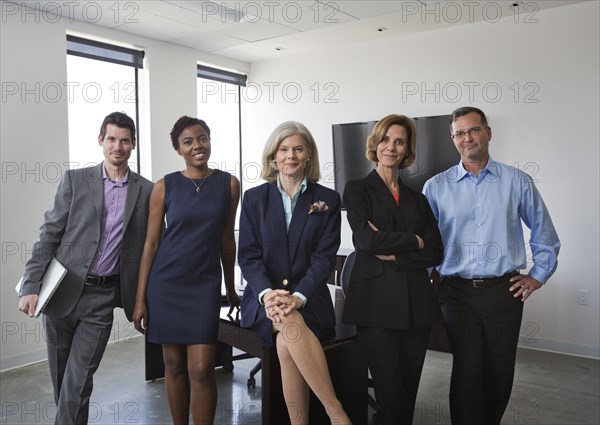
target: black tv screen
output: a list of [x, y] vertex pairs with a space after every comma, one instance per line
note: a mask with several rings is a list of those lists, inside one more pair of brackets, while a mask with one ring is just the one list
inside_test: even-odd
[[[421, 192], [424, 184], [428, 179], [458, 163], [460, 156], [451, 140], [449, 123], [450, 115], [414, 117], [417, 129], [416, 160], [409, 168], [401, 170], [400, 175], [403, 182], [417, 192]], [[375, 164], [367, 160], [365, 155], [367, 138], [377, 121], [360, 122], [337, 124], [332, 124], [333, 142], [335, 188], [343, 198], [344, 187], [348, 181], [359, 179], [365, 176], [375, 168]]]

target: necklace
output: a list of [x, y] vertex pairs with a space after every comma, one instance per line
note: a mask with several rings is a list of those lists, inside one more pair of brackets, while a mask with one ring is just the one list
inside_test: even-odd
[[[196, 194], [197, 193], [199, 193], [201, 188], [206, 180], [208, 179], [209, 175], [204, 176], [206, 177], [201, 178], [202, 181], [201, 181], [200, 185], [197, 185], [193, 179], [184, 175], [184, 177], [186, 177], [192, 182], [195, 187]], [[183, 171], [182, 174], [183, 176]]]

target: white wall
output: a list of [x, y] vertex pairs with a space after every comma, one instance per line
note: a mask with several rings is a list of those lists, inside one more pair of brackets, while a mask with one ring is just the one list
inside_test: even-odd
[[[494, 134], [491, 150], [495, 159], [514, 164], [534, 163], [538, 170], [535, 176], [563, 243], [558, 270], [548, 284], [526, 303], [523, 330], [526, 346], [599, 358], [599, 321], [598, 294], [599, 222], [598, 126], [599, 106], [598, 5], [597, 1], [539, 12], [537, 24], [514, 23], [510, 18], [496, 23], [487, 22], [354, 46], [353, 48], [252, 64], [245, 105], [244, 162], [259, 162], [260, 151], [270, 131], [283, 120], [294, 119], [304, 122], [318, 140], [325, 184], [333, 188], [332, 165], [331, 124], [376, 119], [393, 112], [415, 116], [447, 114], [456, 107], [472, 103], [487, 111]], [[24, 84], [29, 88], [53, 82], [66, 83], [65, 36], [67, 30], [132, 44], [147, 51], [146, 84], [149, 88], [142, 109], [142, 139], [152, 147], [151, 179], [182, 166], [170, 144], [168, 133], [177, 116], [196, 113], [195, 63], [199, 61], [247, 72], [249, 64], [212, 56], [173, 45], [80, 23], [34, 21], [16, 14], [0, 22], [2, 99], [0, 115], [1, 159], [2, 163], [1, 218], [2, 264], [0, 370], [45, 358], [45, 349], [40, 321], [30, 320], [17, 310], [13, 286], [22, 273], [24, 261], [56, 186], [56, 172], [68, 158], [66, 96], [55, 103], [30, 95], [7, 95], [5, 83]], [[115, 340], [132, 334], [122, 314], [116, 315]], [[590, 290], [590, 306], [577, 306], [577, 289]], [[423, 98], [405, 91], [422, 85], [434, 91]], [[525, 103], [524, 98], [534, 87], [539, 89], [532, 97], [538, 103]], [[345, 222], [343, 245], [350, 246], [349, 229]], [[501, 87], [502, 97], [495, 101], [493, 87]], [[514, 82], [520, 88], [520, 97], [514, 101]], [[472, 100], [466, 87], [477, 83]], [[450, 90], [457, 86], [464, 88], [460, 97]], [[246, 188], [254, 185], [249, 168]], [[435, 84], [440, 83], [439, 99], [435, 99]], [[487, 83], [490, 90], [483, 95], [482, 88]], [[270, 98], [268, 86], [275, 87]]]
[[[245, 160], [258, 161], [260, 153], [253, 146], [263, 143], [276, 124], [286, 119], [299, 119], [307, 125], [319, 143], [321, 160], [327, 176], [331, 169], [327, 163], [332, 161], [331, 124], [378, 119], [390, 113], [401, 113], [411, 116], [447, 114], [457, 107], [469, 104], [481, 107], [488, 115], [494, 133], [490, 150], [494, 158], [532, 172], [548, 207], [562, 242], [558, 270], [545, 287], [526, 302], [522, 332], [524, 346], [595, 357], [599, 356], [598, 258], [599, 254], [599, 133], [598, 124], [599, 108], [598, 1], [539, 12], [537, 23], [516, 23], [510, 18], [495, 23], [485, 22], [359, 45], [351, 48], [252, 64], [251, 81], [258, 86], [267, 86], [272, 82], [282, 83], [273, 103], [266, 95], [247, 109]], [[314, 83], [323, 88], [329, 82], [340, 90], [333, 96], [339, 103], [326, 103], [323, 89], [320, 98], [314, 99]], [[590, 290], [590, 306], [577, 305], [578, 289]], [[343, 246], [351, 245], [350, 227], [344, 221]], [[293, 87], [304, 89], [299, 100]], [[462, 96], [454, 89], [458, 86], [463, 88]], [[288, 83], [287, 101], [283, 88]], [[333, 188], [333, 180], [327, 180], [326, 184]], [[472, 98], [467, 87], [474, 87]], [[422, 99], [423, 88], [429, 91]], [[515, 100], [517, 86], [521, 92]], [[411, 96], [417, 86], [419, 93]]]

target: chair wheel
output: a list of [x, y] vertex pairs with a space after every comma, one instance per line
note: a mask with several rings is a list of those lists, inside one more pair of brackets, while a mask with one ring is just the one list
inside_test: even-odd
[[234, 369], [234, 365], [232, 364], [230, 365], [225, 365], [224, 364], [223, 369], [228, 372], [232, 372]]
[[254, 378], [249, 378], [247, 381], [247, 388], [252, 389], [250, 388], [255, 388], [256, 384], [256, 382]]

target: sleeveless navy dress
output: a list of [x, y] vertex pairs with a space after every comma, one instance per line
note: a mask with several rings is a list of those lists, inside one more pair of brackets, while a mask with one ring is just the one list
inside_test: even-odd
[[200, 188], [197, 193], [195, 184], [178, 171], [164, 176], [165, 186], [166, 229], [163, 230], [161, 242], [150, 274], [147, 292], [148, 314], [148, 340], [153, 343], [166, 344], [214, 344], [217, 340], [219, 314], [221, 305], [221, 292], [222, 272], [220, 258], [221, 236], [229, 214], [231, 191], [230, 174], [215, 169], [213, 174], [204, 179], [193, 180]]

